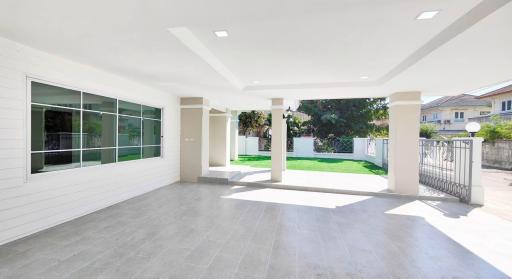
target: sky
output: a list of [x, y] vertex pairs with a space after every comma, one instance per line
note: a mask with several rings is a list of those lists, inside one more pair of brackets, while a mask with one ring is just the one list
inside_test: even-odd
[[[477, 96], [487, 93], [512, 84], [512, 80], [511, 80], [491, 86], [483, 88], [469, 92], [466, 93], [469, 94]], [[427, 103], [439, 98], [444, 97], [442, 96], [422, 96], [422, 100], [423, 104]]]

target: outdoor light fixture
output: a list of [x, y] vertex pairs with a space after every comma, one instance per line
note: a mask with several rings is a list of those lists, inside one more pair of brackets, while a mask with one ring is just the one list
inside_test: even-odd
[[291, 108], [289, 105], [289, 107], [283, 115], [283, 119], [289, 119], [289, 118], [292, 114]]
[[469, 122], [465, 127], [466, 131], [470, 134], [470, 137], [474, 137], [477, 132], [481, 130], [480, 129], [481, 127], [479, 123], [475, 122]]
[[440, 11], [436, 10], [432, 11], [427, 11], [423, 12], [416, 17], [417, 20], [422, 20], [431, 19], [435, 17]]
[[226, 37], [230, 36], [229, 35], [227, 31], [228, 30], [217, 30], [219, 31], [214, 31], [214, 33], [217, 37], [221, 38]]

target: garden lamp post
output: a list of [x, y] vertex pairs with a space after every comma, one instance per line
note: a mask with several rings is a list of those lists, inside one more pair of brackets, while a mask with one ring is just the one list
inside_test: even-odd
[[474, 137], [477, 132], [481, 130], [480, 129], [481, 127], [479, 123], [475, 122], [469, 122], [465, 127], [466, 131], [470, 134], [470, 137]]

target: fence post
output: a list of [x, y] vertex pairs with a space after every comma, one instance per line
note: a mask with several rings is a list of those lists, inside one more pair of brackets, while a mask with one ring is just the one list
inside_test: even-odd
[[473, 142], [472, 167], [472, 179], [471, 200], [471, 204], [484, 205], [484, 189], [482, 183], [482, 148], [483, 138], [472, 138]]
[[[461, 152], [454, 152], [456, 157], [457, 156], [461, 158], [456, 158], [456, 160], [463, 161], [462, 157], [468, 157], [472, 159], [465, 160], [465, 164], [461, 167], [468, 169], [471, 167], [471, 172], [467, 174], [467, 179], [470, 179], [471, 183], [471, 195], [470, 204], [480, 205], [484, 205], [484, 190], [481, 179], [482, 175], [482, 148], [483, 138], [453, 138], [456, 140], [471, 140], [472, 146], [471, 155], [468, 151], [464, 156]], [[452, 148], [456, 148], [455, 146]]]

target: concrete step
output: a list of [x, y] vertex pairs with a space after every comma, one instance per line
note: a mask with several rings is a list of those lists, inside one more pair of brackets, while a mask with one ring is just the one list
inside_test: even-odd
[[261, 188], [271, 188], [289, 190], [304, 191], [317, 192], [339, 194], [357, 195], [372, 196], [376, 196], [396, 198], [403, 198], [415, 200], [440, 201], [459, 202], [458, 198], [448, 195], [444, 196], [418, 195], [407, 195], [390, 192], [382, 192], [360, 191], [351, 190], [343, 189], [338, 189], [319, 187], [313, 187], [293, 185], [289, 185], [278, 183], [254, 182], [250, 182], [236, 181], [230, 180], [229, 183], [231, 185], [243, 186]]
[[241, 172], [239, 171], [231, 171], [227, 172], [223, 171], [210, 171], [209, 173], [205, 175], [198, 178], [198, 182], [200, 183], [221, 184], [225, 185], [229, 185], [230, 181], [239, 176], [240, 176]]

